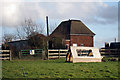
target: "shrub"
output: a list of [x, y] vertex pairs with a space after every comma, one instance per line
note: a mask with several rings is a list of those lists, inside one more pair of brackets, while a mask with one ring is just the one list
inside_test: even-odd
[[113, 61], [118, 61], [118, 58], [114, 57], [105, 57], [101, 60], [104, 62]]

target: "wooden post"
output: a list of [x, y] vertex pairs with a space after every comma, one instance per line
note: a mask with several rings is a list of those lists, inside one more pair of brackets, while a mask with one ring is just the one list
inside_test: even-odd
[[42, 50], [42, 58], [44, 61], [45, 57], [45, 52], [46, 51]]
[[113, 50], [109, 49], [109, 56], [112, 56], [110, 54], [113, 52], [111, 51]]
[[47, 43], [47, 50], [46, 51], [47, 55], [47, 59], [49, 59], [49, 55], [48, 46], [48, 40]]
[[48, 39], [47, 42], [47, 51], [46, 49], [47, 53], [47, 59], [49, 59], [49, 55], [48, 44]]
[[10, 49], [10, 62], [12, 59], [12, 54]]
[[19, 52], [19, 60], [21, 57], [21, 52]]
[[47, 36], [49, 36], [49, 31], [48, 20], [48, 16], [46, 16], [46, 20], [47, 26]]
[[60, 50], [58, 50], [59, 54], [58, 52], [58, 58], [60, 58]]
[[44, 52], [42, 49], [42, 60], [43, 58], [44, 54], [43, 56]]
[[[48, 20], [48, 16], [46, 16], [46, 20], [47, 28], [47, 37], [49, 37], [49, 31]], [[49, 43], [48, 45], [48, 39], [47, 41], [47, 52], [46, 53], [48, 53], [48, 47]], [[47, 55], [48, 55], [49, 54], [47, 54]], [[47, 57], [48, 59], [48, 56]]]

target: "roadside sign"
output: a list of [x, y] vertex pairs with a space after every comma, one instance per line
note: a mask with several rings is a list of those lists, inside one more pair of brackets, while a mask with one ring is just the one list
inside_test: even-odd
[[34, 55], [35, 53], [35, 51], [34, 50], [30, 50], [30, 55]]

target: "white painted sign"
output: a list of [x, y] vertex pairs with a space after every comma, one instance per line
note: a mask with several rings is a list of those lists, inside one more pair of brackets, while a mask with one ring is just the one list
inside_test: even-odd
[[35, 50], [30, 50], [30, 55], [34, 55], [35, 54]]
[[73, 58], [73, 62], [101, 62], [102, 56], [101, 56], [98, 48], [92, 47], [82, 47], [78, 46], [80, 47], [71, 46], [71, 51]]

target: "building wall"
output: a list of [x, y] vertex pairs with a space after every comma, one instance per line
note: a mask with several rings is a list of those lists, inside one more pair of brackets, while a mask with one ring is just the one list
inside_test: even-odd
[[73, 44], [77, 44], [77, 46], [81, 46], [82, 43], [85, 47], [93, 47], [94, 46], [93, 43], [93, 36], [89, 36], [77, 35], [71, 35], [70, 38], [71, 42], [71, 46], [73, 46]]

